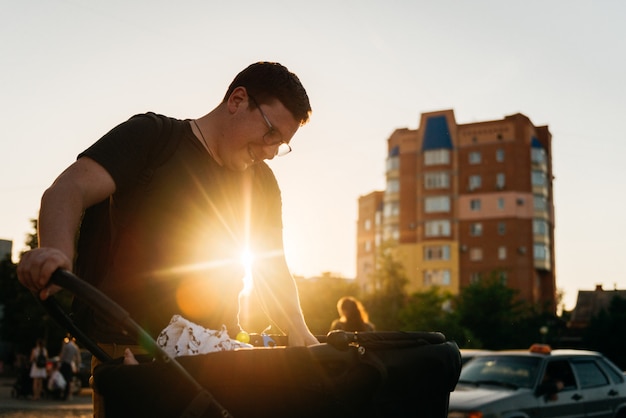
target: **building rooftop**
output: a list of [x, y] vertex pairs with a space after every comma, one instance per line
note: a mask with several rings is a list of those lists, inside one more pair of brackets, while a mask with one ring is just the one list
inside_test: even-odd
[[597, 285], [594, 291], [590, 291], [580, 290], [578, 293], [577, 302], [570, 319], [569, 326], [573, 328], [579, 328], [587, 326], [592, 318], [598, 314], [603, 309], [608, 309], [611, 302], [614, 297], [618, 297], [626, 299], [626, 290], [604, 290], [601, 285]]

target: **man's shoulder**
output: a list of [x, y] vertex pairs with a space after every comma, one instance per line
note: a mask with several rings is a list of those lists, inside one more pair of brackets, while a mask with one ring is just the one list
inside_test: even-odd
[[169, 116], [158, 113], [151, 111], [146, 111], [148, 112], [138, 113], [130, 117], [130, 119], [139, 118], [145, 118], [153, 120], [158, 120], [165, 121], [163, 120], [174, 121], [183, 122], [182, 120]]
[[142, 113], [139, 113], [132, 116], [127, 120], [127, 123], [134, 123], [154, 126], [158, 129], [168, 129], [174, 126], [179, 126], [187, 122], [186, 121], [173, 117], [150, 111]]

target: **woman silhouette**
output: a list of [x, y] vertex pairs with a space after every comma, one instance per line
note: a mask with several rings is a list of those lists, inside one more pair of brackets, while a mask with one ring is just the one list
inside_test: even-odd
[[374, 324], [370, 323], [368, 313], [359, 300], [349, 296], [339, 298], [337, 305], [337, 310], [340, 316], [340, 318], [334, 320], [331, 325], [330, 330], [341, 330], [353, 332], [374, 331]]

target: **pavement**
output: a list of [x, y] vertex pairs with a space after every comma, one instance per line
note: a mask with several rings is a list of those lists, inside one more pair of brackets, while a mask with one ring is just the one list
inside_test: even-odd
[[12, 396], [12, 390], [16, 379], [12, 377], [0, 377], [0, 417], [9, 418], [68, 417], [72, 417], [89, 418], [93, 416], [92, 397], [91, 399], [92, 392], [90, 388], [82, 388], [78, 394], [73, 395], [71, 400], [42, 399], [35, 401], [29, 398], [16, 398]]

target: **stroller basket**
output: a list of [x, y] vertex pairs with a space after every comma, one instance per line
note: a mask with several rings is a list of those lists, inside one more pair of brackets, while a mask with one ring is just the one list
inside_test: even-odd
[[233, 417], [237, 418], [276, 417], [446, 417], [450, 392], [454, 390], [461, 368], [460, 352], [455, 343], [447, 341], [440, 332], [381, 332], [351, 333], [336, 331], [329, 333], [325, 343], [307, 347], [258, 347], [171, 359], [116, 303], [90, 285], [68, 272], [59, 270], [53, 276], [52, 281], [116, 319], [124, 330], [137, 338], [150, 354], [137, 365], [123, 365], [121, 359], [109, 359], [73, 322], [58, 306], [52, 297], [43, 302], [49, 313], [99, 359], [104, 362], [94, 370], [94, 389], [104, 397], [106, 417]]

